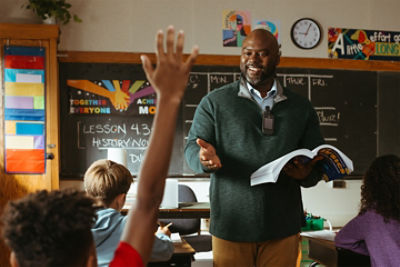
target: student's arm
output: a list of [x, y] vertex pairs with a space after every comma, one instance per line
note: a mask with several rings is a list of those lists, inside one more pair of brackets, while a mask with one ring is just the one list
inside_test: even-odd
[[337, 234], [335, 238], [335, 246], [350, 250], [357, 253], [364, 255], [368, 255], [368, 249], [365, 242], [366, 235], [365, 237], [364, 231], [368, 231], [368, 227], [369, 221], [365, 219], [365, 214], [361, 215], [358, 215], [347, 223]]
[[137, 198], [135, 204], [129, 212], [126, 226], [120, 240], [128, 243], [136, 249], [141, 256], [144, 264], [147, 264], [153, 244], [155, 228], [157, 224], [159, 206], [162, 200], [166, 176], [167, 176], [176, 125], [176, 120], [180, 103], [186, 87], [190, 69], [196, 59], [198, 52], [198, 47], [194, 48], [190, 55], [184, 63], [182, 57], [184, 37], [183, 32], [179, 32], [177, 37], [176, 46], [174, 45], [175, 33], [174, 28], [170, 26], [167, 31], [166, 40], [166, 51], [164, 51], [164, 36], [161, 30], [156, 34], [156, 46], [157, 66], [154, 70], [150, 61], [145, 55], [141, 57], [146, 76], [157, 93], [157, 110], [154, 118], [150, 142], [148, 147], [138, 175], [139, 179], [137, 192]]
[[160, 234], [156, 234], [156, 236], [153, 245], [151, 254], [150, 259], [152, 262], [163, 261], [167, 261], [172, 257], [174, 250], [174, 246], [172, 241], [167, 235], [158, 233]]

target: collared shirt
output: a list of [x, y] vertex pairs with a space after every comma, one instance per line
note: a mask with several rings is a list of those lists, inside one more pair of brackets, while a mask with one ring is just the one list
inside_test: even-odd
[[262, 98], [260, 92], [254, 88], [248, 83], [247, 82], [247, 86], [253, 98], [258, 104], [262, 110], [266, 110], [265, 109], [267, 106], [271, 108], [269, 109], [272, 109], [274, 103], [273, 99], [274, 97], [277, 93], [277, 83], [275, 79], [270, 90], [264, 98]]

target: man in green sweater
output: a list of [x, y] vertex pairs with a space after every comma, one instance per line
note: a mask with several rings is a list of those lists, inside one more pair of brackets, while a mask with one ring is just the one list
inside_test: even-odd
[[299, 250], [299, 234], [304, 218], [300, 186], [311, 187], [318, 183], [322, 175], [318, 162], [322, 158], [318, 156], [306, 164], [294, 160], [287, 164], [276, 183], [266, 183], [250, 187], [250, 175], [261, 166], [278, 158], [291, 151], [301, 148], [312, 149], [324, 142], [320, 132], [318, 117], [311, 104], [308, 100], [281, 86], [276, 78], [276, 68], [280, 60], [279, 46], [273, 35], [266, 30], [256, 29], [243, 42], [240, 65], [241, 79], [211, 92], [202, 99], [196, 110], [185, 149], [185, 157], [190, 167], [196, 172], [200, 173], [204, 172], [211, 173], [210, 193], [211, 211], [211, 222], [210, 231], [213, 236], [213, 256], [214, 266], [238, 266], [242, 267], [265, 266], [295, 266]]

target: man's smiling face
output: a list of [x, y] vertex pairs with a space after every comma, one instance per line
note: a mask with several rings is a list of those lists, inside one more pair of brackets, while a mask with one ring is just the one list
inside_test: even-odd
[[269, 79], [274, 78], [277, 64], [279, 64], [279, 46], [274, 36], [265, 30], [255, 30], [247, 37], [243, 43], [241, 55], [240, 69], [243, 76], [249, 83], [255, 87], [262, 84]]

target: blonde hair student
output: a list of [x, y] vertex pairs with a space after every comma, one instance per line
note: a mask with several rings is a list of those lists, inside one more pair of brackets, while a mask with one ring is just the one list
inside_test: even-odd
[[[126, 224], [127, 218], [120, 213], [126, 201], [127, 194], [133, 181], [133, 178], [130, 172], [125, 166], [107, 159], [103, 159], [93, 162], [84, 175], [84, 186], [87, 193], [101, 204], [102, 208], [96, 211], [97, 217], [96, 223], [92, 227], [92, 232], [95, 244], [97, 255], [98, 266], [108, 266], [112, 259], [119, 242], [122, 232]], [[165, 261], [169, 260], [173, 253], [174, 247], [170, 236], [171, 234], [167, 227], [159, 227], [156, 233], [152, 250], [150, 261]], [[153, 229], [156, 230], [156, 224]]]

